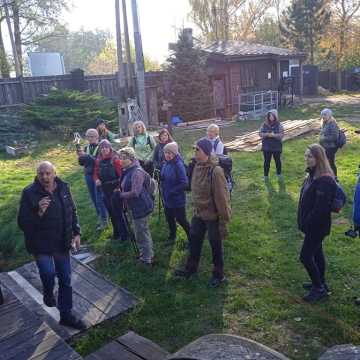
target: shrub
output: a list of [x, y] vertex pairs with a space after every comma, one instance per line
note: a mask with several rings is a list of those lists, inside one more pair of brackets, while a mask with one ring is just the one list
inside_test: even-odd
[[116, 106], [112, 101], [100, 95], [89, 92], [82, 92], [70, 90], [60, 90], [56, 89], [51, 91], [48, 95], [37, 98], [34, 102], [26, 106], [23, 111], [23, 116], [25, 120], [29, 122], [37, 128], [41, 130], [52, 130], [64, 132], [84, 131], [88, 128], [95, 126], [95, 119], [99, 116], [107, 120], [109, 124], [116, 123]]

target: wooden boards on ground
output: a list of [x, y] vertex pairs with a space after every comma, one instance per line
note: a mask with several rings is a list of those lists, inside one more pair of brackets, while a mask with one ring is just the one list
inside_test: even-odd
[[50, 360], [78, 360], [83, 359], [69, 346], [43, 321], [25, 307], [22, 303], [0, 279], [4, 295], [4, 304], [0, 306], [0, 360], [42, 360], [46, 359]]
[[[281, 123], [284, 129], [284, 136], [283, 141], [285, 141], [307, 133], [314, 131], [318, 131], [320, 128], [320, 121], [317, 119], [312, 119], [308, 120], [291, 120], [285, 121]], [[261, 150], [261, 139], [259, 135], [259, 131], [257, 130], [252, 132], [241, 135], [236, 137], [235, 140], [225, 143], [226, 148], [231, 151], [242, 151], [253, 152]]]
[[110, 360], [162, 360], [166, 358], [170, 355], [167, 351], [163, 349], [156, 344], [149, 340], [140, 336], [133, 332], [130, 332], [118, 338], [85, 358], [85, 360], [101, 360], [105, 359]]
[[[128, 291], [113, 284], [87, 265], [83, 264], [73, 258], [71, 259], [72, 271], [73, 305], [73, 312], [83, 320], [90, 327], [117, 316], [126, 312], [134, 307], [138, 300]], [[59, 315], [57, 308], [48, 308], [43, 304], [42, 295], [42, 286], [36, 265], [33, 261], [11, 272], [0, 274], [0, 281], [4, 283], [20, 300], [31, 312], [35, 312], [37, 316], [45, 322], [60, 336], [66, 340], [78, 333], [78, 331], [58, 325]]]

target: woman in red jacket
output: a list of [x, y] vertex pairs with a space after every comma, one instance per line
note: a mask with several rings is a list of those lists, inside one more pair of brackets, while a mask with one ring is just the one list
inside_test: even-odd
[[99, 150], [100, 154], [96, 160], [94, 172], [94, 179], [97, 186], [101, 186], [104, 197], [104, 202], [110, 216], [113, 227], [113, 238], [123, 241], [127, 240], [128, 234], [126, 224], [124, 218], [122, 201], [120, 199], [117, 193], [120, 188], [120, 182], [122, 171], [122, 163], [115, 151], [113, 151], [111, 144], [108, 140], [104, 139], [99, 143]]

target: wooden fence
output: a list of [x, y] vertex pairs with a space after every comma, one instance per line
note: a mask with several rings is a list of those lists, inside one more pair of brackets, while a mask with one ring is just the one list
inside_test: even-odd
[[[25, 77], [4, 79], [0, 79], [0, 107], [9, 107], [28, 103], [40, 96], [48, 94], [53, 87], [60, 89], [70, 89], [83, 91], [87, 90], [96, 93], [98, 93], [116, 102], [121, 96], [116, 74], [104, 75], [96, 75], [84, 76], [83, 70], [74, 70], [71, 74], [55, 76], [33, 77]], [[163, 121], [160, 107], [162, 98], [164, 77], [162, 72], [151, 72], [145, 74], [145, 84], [147, 99], [148, 112], [150, 115], [149, 123], [155, 125], [159, 124], [159, 116]]]
[[[337, 73], [334, 71], [326, 70], [319, 72], [319, 85], [326, 89], [333, 91], [337, 90]], [[342, 71], [341, 76], [342, 77], [341, 84], [342, 90], [346, 90], [353, 91], [359, 90], [359, 80], [355, 73], [348, 70]]]

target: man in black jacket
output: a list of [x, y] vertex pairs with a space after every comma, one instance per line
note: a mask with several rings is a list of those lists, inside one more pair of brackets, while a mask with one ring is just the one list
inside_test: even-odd
[[[60, 314], [60, 324], [82, 330], [86, 328], [85, 324], [72, 313], [72, 298], [70, 252], [71, 246], [79, 250], [80, 244], [80, 229], [75, 205], [68, 185], [57, 177], [54, 165], [46, 161], [39, 164], [34, 182], [25, 188], [22, 194], [18, 216], [18, 225], [24, 233], [26, 250], [35, 257], [43, 287], [43, 300], [45, 305], [49, 307], [58, 307]], [[59, 287], [57, 304], [53, 293], [55, 282], [55, 274], [58, 278]]]

